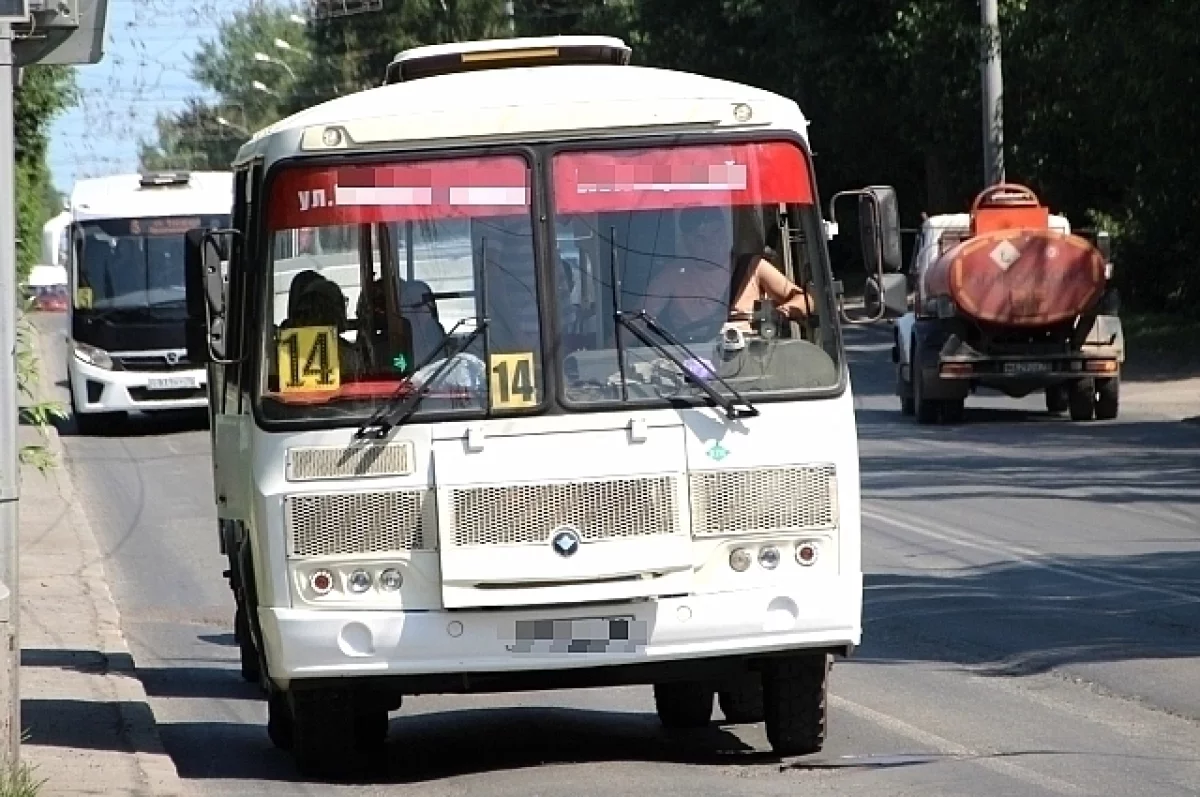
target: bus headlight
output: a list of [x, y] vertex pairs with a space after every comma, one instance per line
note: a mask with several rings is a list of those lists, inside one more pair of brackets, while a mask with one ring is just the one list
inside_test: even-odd
[[744, 572], [752, 565], [753, 558], [747, 550], [739, 548], [731, 552], [729, 560], [730, 567], [737, 572]]
[[357, 569], [350, 574], [347, 580], [347, 586], [350, 591], [356, 594], [361, 594], [369, 590], [372, 584], [372, 579], [370, 574], [365, 570], [361, 569]]
[[781, 557], [778, 548], [771, 546], [765, 546], [759, 551], [758, 560], [760, 565], [764, 568], [769, 570], [773, 570], [779, 565]]
[[80, 361], [98, 368], [109, 370], [113, 369], [113, 363], [111, 358], [107, 352], [101, 349], [79, 342], [72, 342], [72, 346], [75, 358]]
[[395, 568], [387, 568], [380, 573], [379, 578], [379, 585], [382, 590], [391, 592], [398, 591], [401, 587], [403, 583], [403, 578], [401, 572]]

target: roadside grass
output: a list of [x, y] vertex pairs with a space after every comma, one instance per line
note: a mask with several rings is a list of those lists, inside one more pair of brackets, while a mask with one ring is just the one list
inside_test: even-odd
[[1149, 378], [1159, 379], [1186, 378], [1200, 375], [1200, 317], [1158, 313], [1123, 313], [1121, 319], [1127, 347], [1125, 369], [1131, 375], [1144, 374]]
[[22, 761], [14, 768], [0, 772], [0, 797], [37, 797], [42, 786], [46, 783], [48, 779], [38, 779], [34, 773], [34, 767]]
[[1178, 354], [1192, 357], [1200, 363], [1200, 318], [1157, 313], [1123, 314], [1121, 318], [1128, 345], [1132, 351], [1142, 354]]

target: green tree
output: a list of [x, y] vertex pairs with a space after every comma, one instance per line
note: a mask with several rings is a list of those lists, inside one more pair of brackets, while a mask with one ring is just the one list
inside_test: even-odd
[[204, 40], [192, 59], [191, 77], [218, 97], [212, 102], [196, 97], [188, 98], [182, 110], [157, 116], [155, 141], [141, 141], [141, 163], [147, 168], [227, 169], [241, 144], [255, 131], [278, 120], [297, 89], [296, 79], [305, 59], [304, 53], [276, 45], [277, 41], [295, 45], [301, 39], [302, 29], [294, 20], [301, 7], [290, 3], [254, 3], [219, 24], [215, 38]]
[[15, 183], [18, 275], [23, 278], [40, 257], [42, 227], [57, 209], [49, 208], [46, 199], [53, 188], [47, 158], [50, 128], [55, 117], [78, 101], [73, 69], [56, 66], [33, 66], [24, 70], [23, 78], [14, 95]]
[[310, 21], [305, 32], [311, 58], [306, 61], [299, 88], [294, 94], [288, 109], [296, 110], [331, 98], [381, 84], [387, 67], [397, 52], [420, 45], [509, 36], [509, 28], [503, 0], [406, 0], [401, 3], [388, 3], [379, 11]]

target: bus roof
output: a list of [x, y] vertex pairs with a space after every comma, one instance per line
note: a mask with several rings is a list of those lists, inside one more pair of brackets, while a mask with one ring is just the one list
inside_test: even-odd
[[121, 218], [138, 218], [195, 214], [230, 214], [233, 201], [232, 172], [189, 172], [186, 184], [142, 186], [142, 174], [133, 173], [119, 174], [79, 180], [74, 184], [69, 203], [70, 212], [75, 221]]
[[[356, 146], [375, 148], [390, 143], [426, 146], [464, 144], [543, 137], [604, 133], [679, 132], [686, 127], [699, 130], [783, 129], [805, 136], [807, 122], [794, 100], [755, 87], [681, 71], [625, 65], [575, 64], [458, 72], [376, 87], [334, 99], [299, 112], [257, 132], [239, 151], [235, 165], [262, 157], [267, 163], [297, 154], [343, 152]], [[326, 136], [328, 127], [340, 128], [337, 134]]]

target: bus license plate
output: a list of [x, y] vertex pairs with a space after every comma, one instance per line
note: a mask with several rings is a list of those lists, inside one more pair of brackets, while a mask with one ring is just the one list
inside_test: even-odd
[[147, 382], [147, 388], [150, 390], [162, 390], [193, 389], [197, 387], [197, 383], [195, 377], [185, 376], [173, 377], [150, 378]]
[[505, 647], [514, 653], [631, 653], [640, 651], [646, 643], [647, 631], [646, 623], [630, 616], [625, 617], [516, 620], [513, 642]]
[[1007, 374], [1025, 374], [1046, 373], [1052, 370], [1050, 363], [1044, 362], [1008, 362], [1004, 364], [1004, 372]]

